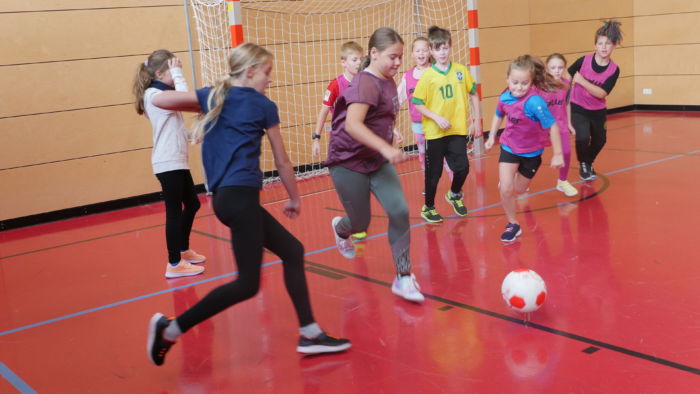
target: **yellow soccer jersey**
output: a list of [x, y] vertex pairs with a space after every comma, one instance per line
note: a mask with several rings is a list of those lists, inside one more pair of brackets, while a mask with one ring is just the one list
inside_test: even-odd
[[451, 124], [451, 128], [447, 130], [442, 130], [435, 121], [424, 116], [422, 122], [423, 129], [427, 140], [435, 139], [450, 135], [467, 135], [469, 120], [469, 94], [476, 94], [476, 86], [467, 67], [461, 64], [452, 62], [446, 72], [441, 71], [434, 65], [424, 72], [417, 84], [412, 100], [414, 104], [424, 105], [430, 110], [448, 119]]

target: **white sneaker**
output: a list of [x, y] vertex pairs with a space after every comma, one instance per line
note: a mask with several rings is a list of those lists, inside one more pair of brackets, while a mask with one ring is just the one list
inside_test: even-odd
[[332, 219], [332, 228], [336, 243], [338, 249], [342, 256], [348, 259], [354, 258], [356, 254], [354, 245], [350, 236], [345, 239], [339, 236], [336, 230], [336, 226], [341, 219], [342, 221], [342, 217], [338, 216]]
[[416, 280], [415, 276], [416, 275], [412, 274], [407, 276], [397, 276], [394, 280], [392, 286], [392, 293], [405, 299], [410, 301], [417, 302], [424, 302], [424, 296], [420, 292], [420, 287]]
[[569, 197], [576, 196], [578, 193], [577, 189], [567, 181], [563, 181], [559, 180], [557, 181], [556, 190], [557, 190], [564, 193], [565, 195]]

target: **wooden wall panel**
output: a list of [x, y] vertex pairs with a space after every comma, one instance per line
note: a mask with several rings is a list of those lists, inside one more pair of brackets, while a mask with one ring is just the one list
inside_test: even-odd
[[697, 43], [700, 36], [700, 11], [693, 12], [652, 16], [642, 16], [635, 18], [635, 23], [637, 27], [635, 36], [636, 44], [641, 46], [646, 45], [667, 45], [681, 43]]
[[667, 0], [663, 1], [653, 0], [634, 0], [634, 15], [639, 16], [656, 14], [679, 13], [685, 12], [700, 11], [700, 0]]
[[530, 9], [529, 10], [531, 23], [551, 23], [555, 24], [564, 21], [569, 21], [592, 20], [597, 21], [602, 19], [631, 17], [633, 12], [633, 0], [619, 0], [611, 1], [589, 0], [529, 0]]
[[[696, 106], [700, 105], [700, 96], [697, 89], [700, 84], [700, 74], [692, 75], [670, 75], [662, 77], [654, 76], [638, 76], [635, 78], [637, 87], [634, 98], [636, 104], [661, 105], [692, 105]], [[653, 95], [647, 95], [642, 94], [643, 88], [648, 88], [652, 89]]]
[[[79, 10], [56, 12], [40, 12], [0, 14], [0, 36], [6, 37], [0, 45], [0, 64], [15, 64], [77, 59], [145, 54], [162, 47], [175, 51], [187, 50], [187, 39], [183, 6], [171, 6], [167, 7]], [[32, 29], [23, 29], [21, 34], [16, 34], [18, 26], [32, 26]], [[152, 29], [145, 29], [150, 25]]]

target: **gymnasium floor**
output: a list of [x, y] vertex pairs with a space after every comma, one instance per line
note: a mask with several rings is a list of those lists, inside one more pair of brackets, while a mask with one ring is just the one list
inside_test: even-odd
[[[265, 254], [262, 291], [253, 299], [232, 308], [188, 332], [170, 352], [163, 367], [155, 367], [145, 358], [147, 323], [152, 313], [179, 314], [216, 286], [235, 278], [236, 272], [225, 227], [218, 222], [205, 195], [193, 229], [191, 246], [209, 257], [204, 276], [165, 280], [164, 207], [155, 204], [0, 233], [0, 392], [76, 393], [81, 392], [147, 393], [542, 393], [687, 393], [700, 391], [700, 273], [695, 226], [699, 222], [697, 170], [700, 166], [700, 113], [629, 112], [608, 117], [608, 143], [595, 166], [600, 178], [591, 182], [580, 182], [574, 166], [570, 177], [581, 194], [571, 199], [554, 190], [556, 171], [544, 165], [534, 180], [529, 194], [519, 201], [524, 233], [518, 242], [506, 246], [498, 239], [506, 223], [497, 193], [497, 149], [473, 160], [465, 191], [469, 218], [450, 218], [440, 225], [427, 225], [419, 216], [423, 175], [415, 158], [398, 166], [412, 214], [412, 256], [414, 270], [428, 300], [420, 306], [390, 294], [393, 271], [386, 234], [387, 220], [376, 203], [368, 239], [357, 244], [358, 256], [354, 261], [342, 258], [335, 248], [329, 222], [342, 208], [327, 176], [299, 182], [304, 195], [302, 216], [294, 221], [281, 216], [285, 193], [277, 186], [262, 192], [266, 205], [304, 244], [315, 316], [325, 330], [352, 339], [354, 347], [345, 353], [304, 358], [296, 353], [297, 323], [282, 283], [281, 266], [275, 255]], [[547, 281], [548, 301], [525, 322], [523, 316], [509, 310], [501, 298], [500, 284], [507, 271], [523, 267], [534, 269]], [[451, 213], [443, 197], [449, 183], [444, 175], [436, 199], [440, 213]]]

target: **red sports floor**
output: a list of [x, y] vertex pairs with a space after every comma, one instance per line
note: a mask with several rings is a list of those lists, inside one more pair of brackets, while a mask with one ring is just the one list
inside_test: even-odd
[[[570, 199], [554, 189], [557, 171], [543, 165], [533, 182], [530, 193], [519, 201], [524, 233], [518, 242], [506, 246], [498, 239], [506, 223], [498, 197], [496, 148], [483, 158], [473, 158], [465, 190], [468, 218], [451, 217], [441, 225], [428, 225], [420, 218], [422, 174], [415, 158], [398, 166], [412, 214], [412, 262], [427, 300], [420, 306], [393, 296], [389, 288], [393, 274], [383, 211], [375, 204], [368, 239], [360, 243], [355, 261], [342, 258], [335, 248], [329, 222], [342, 208], [327, 176], [301, 182], [303, 213], [296, 221], [281, 216], [285, 194], [279, 186], [263, 191], [265, 205], [305, 244], [314, 312], [320, 325], [334, 335], [351, 338], [354, 347], [345, 353], [304, 358], [295, 352], [297, 334], [296, 319], [284, 288], [278, 259], [266, 253], [262, 290], [255, 298], [230, 309], [186, 333], [168, 355], [164, 367], [152, 366], [145, 355], [147, 323], [152, 313], [179, 314], [216, 286], [236, 278], [227, 229], [216, 220], [206, 196], [194, 224], [191, 246], [209, 257], [204, 276], [167, 280], [163, 276], [166, 261], [163, 204], [156, 204], [0, 233], [0, 392], [58, 393], [101, 392], [128, 393], [577, 393], [687, 393], [700, 391], [700, 273], [694, 225], [699, 223], [700, 114], [632, 112], [608, 117], [608, 143], [595, 165], [599, 179], [580, 183], [575, 166], [570, 175], [581, 195]], [[549, 293], [546, 304], [527, 321], [507, 308], [500, 295], [500, 284], [507, 272], [518, 267], [534, 268], [546, 281]], [[452, 212], [441, 197], [449, 187], [445, 175], [436, 198], [440, 213]]]

